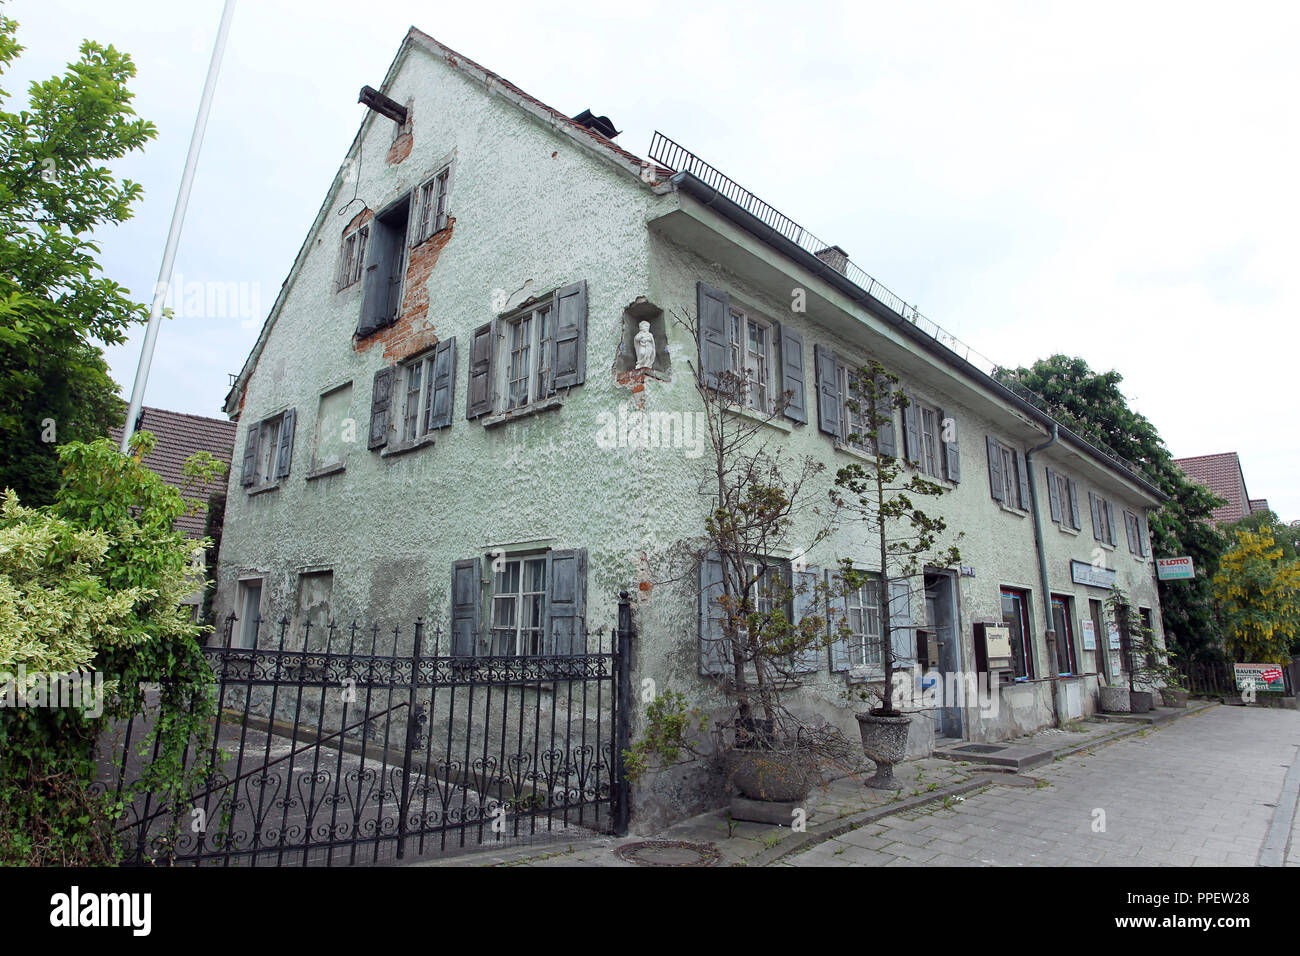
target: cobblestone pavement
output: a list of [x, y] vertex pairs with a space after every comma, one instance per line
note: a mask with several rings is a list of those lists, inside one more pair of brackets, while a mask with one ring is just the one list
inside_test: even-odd
[[[1287, 771], [1300, 757], [1300, 711], [1217, 706], [1155, 730], [1103, 745], [1028, 772], [1038, 786], [992, 786], [947, 807], [934, 804], [881, 819], [782, 860], [780, 865], [887, 866], [929, 865], [998, 866], [1069, 865], [1142, 866], [1255, 865], [1276, 812], [1284, 822], [1296, 807], [1277, 807]], [[1300, 865], [1300, 822], [1297, 818], [1285, 856], [1288, 865]]]

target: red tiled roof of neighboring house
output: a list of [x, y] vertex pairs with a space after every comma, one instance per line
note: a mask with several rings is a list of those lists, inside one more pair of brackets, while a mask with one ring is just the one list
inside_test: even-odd
[[[183, 490], [183, 463], [189, 456], [205, 450], [230, 466], [237, 425], [231, 421], [186, 414], [146, 406], [142, 411], [140, 430], [151, 432], [158, 441], [143, 463], [171, 486]], [[206, 515], [183, 515], [177, 522], [177, 527], [193, 538], [203, 537]], [[226, 483], [223, 478], [187, 494], [205, 501], [210, 493], [224, 489]], [[115, 443], [120, 442], [122, 431], [121, 426], [110, 429], [110, 436]]]
[[1250, 503], [1238, 455], [1234, 452], [1224, 453], [1173, 459], [1175, 463], [1191, 478], [1205, 486], [1218, 496], [1226, 500], [1226, 504], [1211, 513], [1216, 523], [1232, 523], [1250, 514]]
[[1251, 513], [1270, 510], [1268, 500], [1266, 499], [1249, 499], [1249, 508]]

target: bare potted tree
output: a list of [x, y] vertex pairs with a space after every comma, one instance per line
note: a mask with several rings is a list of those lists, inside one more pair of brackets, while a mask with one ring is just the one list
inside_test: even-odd
[[[1116, 584], [1107, 600], [1120, 635], [1121, 651], [1127, 666], [1130, 712], [1138, 714], [1147, 713], [1153, 708], [1158, 691], [1165, 706], [1186, 706], [1186, 692], [1181, 686], [1181, 675], [1169, 661], [1169, 651], [1155, 639], [1154, 631], [1135, 615], [1126, 593]], [[1178, 700], [1181, 690], [1181, 703], [1169, 704], [1168, 700]], [[1166, 698], [1165, 689], [1170, 692]]]
[[[902, 710], [895, 677], [900, 657], [893, 636], [896, 604], [911, 599], [911, 586], [893, 587], [895, 581], [914, 581], [928, 566], [953, 567], [960, 564], [959, 532], [950, 546], [940, 544], [948, 528], [942, 518], [928, 515], [917, 502], [922, 498], [940, 498], [948, 488], [923, 476], [919, 470], [907, 477], [898, 455], [894, 429], [894, 409], [905, 413], [911, 402], [898, 387], [899, 378], [874, 359], [849, 378], [850, 400], [846, 403], [856, 425], [848, 440], [859, 449], [864, 461], [839, 468], [830, 494], [834, 505], [856, 516], [864, 525], [879, 568], [869, 572], [845, 563], [840, 570], [848, 589], [874, 584], [880, 597], [879, 606], [889, 611], [881, 614], [881, 655], [883, 686], [877, 694], [863, 694], [864, 699], [878, 698], [879, 705], [857, 715], [864, 750], [878, 770], [865, 784], [877, 789], [899, 789], [892, 767], [904, 758], [911, 716]], [[947, 421], [940, 424], [946, 433], [952, 424]]]

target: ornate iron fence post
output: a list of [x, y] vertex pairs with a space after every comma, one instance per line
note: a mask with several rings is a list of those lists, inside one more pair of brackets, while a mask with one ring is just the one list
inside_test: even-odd
[[406, 728], [398, 825], [398, 839], [396, 853], [398, 859], [403, 859], [407, 833], [410, 792], [410, 776], [413, 751], [418, 743], [420, 721], [417, 709], [418, 674], [422, 649], [422, 642], [424, 625], [422, 617], [418, 617], [415, 625], [414, 632]]
[[630, 813], [630, 787], [626, 777], [624, 753], [630, 746], [630, 711], [632, 698], [630, 670], [633, 633], [630, 599], [627, 590], [620, 593], [616, 636], [615, 661], [617, 680], [614, 752], [615, 777], [613, 819], [613, 828], [615, 836], [624, 836], [628, 833]]

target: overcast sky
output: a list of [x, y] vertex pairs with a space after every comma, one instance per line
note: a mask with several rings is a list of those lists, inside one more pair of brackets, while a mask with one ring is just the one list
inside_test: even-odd
[[[817, 234], [845, 248], [859, 265], [975, 349], [1004, 364], [1025, 364], [1056, 351], [1083, 356], [1095, 370], [1119, 369], [1131, 404], [1154, 422], [1177, 457], [1237, 450], [1252, 497], [1266, 497], [1284, 519], [1300, 518], [1300, 440], [1293, 425], [1300, 288], [1291, 278], [1300, 259], [1300, 127], [1294, 98], [1300, 90], [1300, 6], [1275, 3], [721, 3], [713, 1], [543, 4], [244, 0], [237, 11], [177, 262], [180, 282], [242, 283], [243, 306], [216, 317], [186, 312], [162, 327], [145, 404], [216, 416], [363, 117], [356, 95], [362, 84], [379, 85], [408, 27], [415, 25], [561, 111], [609, 114], [625, 148], [644, 156], [658, 128]], [[27, 52], [3, 85], [21, 99], [28, 80], [58, 72], [87, 37], [128, 50], [138, 66], [136, 109], [159, 127], [159, 139], [118, 167], [146, 189], [133, 221], [101, 236], [105, 271], [146, 302], [155, 278], [222, 4], [219, 0], [8, 0]], [[140, 333], [108, 355], [114, 375], [128, 396], [139, 355]]]

